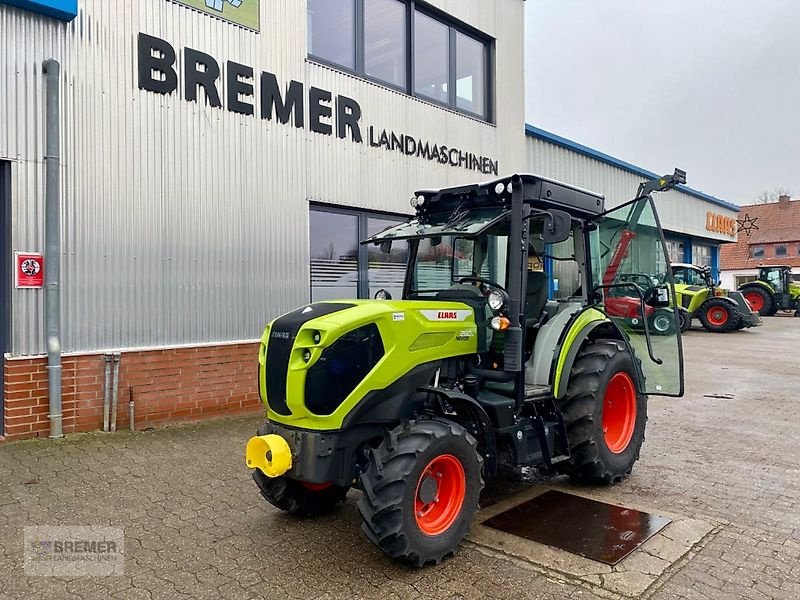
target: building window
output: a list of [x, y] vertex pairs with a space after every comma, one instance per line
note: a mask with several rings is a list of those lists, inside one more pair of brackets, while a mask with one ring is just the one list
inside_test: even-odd
[[764, 258], [765, 254], [765, 248], [762, 246], [750, 246], [750, 258]]
[[685, 255], [684, 247], [684, 242], [680, 241], [672, 240], [666, 240], [666, 243], [669, 255], [670, 262], [675, 263], [683, 263]]
[[785, 257], [788, 255], [787, 246], [785, 245], [776, 245], [775, 248], [775, 257]]
[[487, 37], [436, 12], [430, 12], [413, 0], [308, 0], [308, 53], [311, 58], [349, 71], [418, 97], [488, 120], [490, 116], [490, 41]]
[[402, 298], [405, 271], [408, 254], [408, 244], [403, 242], [395, 242], [387, 254], [375, 245], [364, 246], [359, 244], [360, 240], [406, 220], [407, 217], [324, 206], [312, 206], [310, 213], [310, 248], [311, 300], [315, 302], [329, 300], [356, 298], [372, 298], [379, 289], [386, 289], [396, 299]]
[[333, 63], [349, 69], [355, 69], [355, 31], [356, 13], [355, 6], [356, 0], [308, 0], [307, 17], [308, 39], [308, 53], [327, 62]]
[[444, 24], [418, 11], [415, 11], [414, 52], [415, 67], [414, 88], [414, 93], [443, 103], [449, 103], [449, 96], [448, 83], [450, 79], [449, 70], [449, 28]]
[[406, 38], [407, 25], [406, 21], [407, 9], [403, 0], [364, 0], [364, 56], [365, 74], [395, 86], [406, 88], [407, 63]]
[[481, 115], [485, 114], [486, 67], [487, 61], [485, 44], [460, 32], [456, 32], [456, 102], [457, 108]]
[[735, 288], [739, 289], [738, 288], [746, 283], [756, 281], [758, 277], [755, 275], [746, 275], [742, 276], [734, 276], [735, 282]]
[[711, 247], [706, 245], [693, 245], [693, 262], [695, 265], [712, 267], [712, 256]]

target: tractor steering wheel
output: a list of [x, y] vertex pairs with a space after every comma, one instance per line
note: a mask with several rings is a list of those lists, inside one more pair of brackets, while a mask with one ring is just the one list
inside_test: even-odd
[[507, 292], [504, 287], [494, 282], [484, 278], [471, 276], [461, 277], [458, 281], [459, 285], [468, 282], [476, 282], [499, 290], [507, 295]]

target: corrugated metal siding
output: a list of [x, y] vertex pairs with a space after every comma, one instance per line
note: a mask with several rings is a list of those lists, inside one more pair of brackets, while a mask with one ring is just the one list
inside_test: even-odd
[[[498, 125], [476, 121], [306, 61], [305, 3], [286, 0], [261, 1], [261, 34], [255, 34], [166, 0], [144, 0], [135, 3], [81, 0], [79, 17], [68, 25], [0, 4], [0, 158], [12, 159], [13, 246], [19, 250], [43, 249], [43, 60], [52, 57], [62, 62], [63, 347], [66, 352], [257, 338], [266, 320], [309, 300], [308, 199], [405, 213], [412, 190], [486, 177], [367, 146], [367, 127], [372, 124], [496, 158], [503, 173], [524, 169], [523, 94], [523, 3], [519, 0], [494, 2], [442, 0], [434, 3], [497, 39]], [[137, 89], [136, 41], [139, 31], [162, 38], [176, 47], [180, 69], [182, 48], [195, 47], [221, 61], [228, 59], [276, 74], [282, 85], [293, 79], [355, 98], [362, 107], [365, 143], [360, 144], [183, 100], [181, 76], [178, 91], [167, 97]], [[43, 353], [42, 292], [17, 290], [13, 293], [12, 352], [18, 355]]]
[[[527, 140], [528, 171], [564, 181], [605, 195], [607, 210], [621, 204], [634, 197], [642, 180], [640, 176], [528, 135]], [[668, 192], [655, 194], [654, 198], [663, 228], [673, 232], [721, 241], [735, 241], [731, 237], [706, 230], [706, 214], [710, 212], [736, 218], [735, 212], [672, 189]], [[665, 167], [664, 172], [670, 171], [670, 167]]]

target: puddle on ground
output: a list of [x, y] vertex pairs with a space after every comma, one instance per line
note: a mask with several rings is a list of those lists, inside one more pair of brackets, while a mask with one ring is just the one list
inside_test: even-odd
[[668, 518], [628, 508], [613, 505], [554, 490], [550, 490], [491, 518], [481, 523], [485, 526], [557, 548], [613, 566], [672, 521]]

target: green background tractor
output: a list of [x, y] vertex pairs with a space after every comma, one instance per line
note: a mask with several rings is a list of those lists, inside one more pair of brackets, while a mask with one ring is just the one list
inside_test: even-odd
[[[417, 215], [364, 241], [388, 253], [393, 244], [408, 245], [409, 255], [402, 299], [394, 299], [382, 289], [373, 300], [347, 300], [312, 303], [273, 320], [264, 331], [258, 356], [260, 393], [268, 418], [246, 445], [246, 462], [262, 494], [269, 503], [296, 516], [314, 516], [342, 504], [350, 487], [362, 490], [358, 505], [365, 535], [388, 555], [420, 567], [453, 553], [469, 528], [485, 480], [507, 467], [533, 466], [588, 482], [614, 483], [628, 475], [638, 459], [646, 424], [647, 394], [678, 396], [683, 394], [683, 363], [676, 313], [668, 335], [651, 336], [648, 327], [630, 327], [630, 319], [609, 314], [604, 299], [622, 288], [637, 301], [642, 318], [648, 309], [669, 309], [673, 293], [665, 243], [650, 193], [685, 181], [681, 171], [642, 185], [637, 199], [606, 213], [603, 196], [533, 175], [517, 175], [486, 183], [419, 192], [411, 199]], [[534, 266], [556, 257], [574, 263], [581, 280], [561, 301], [548, 300], [548, 275]], [[624, 279], [631, 273], [654, 273], [662, 283], [644, 287]]]
[[728, 332], [763, 325], [757, 312], [753, 310], [742, 293], [721, 289], [711, 276], [711, 268], [682, 263], [673, 263], [671, 267], [674, 283], [682, 331], [686, 331], [690, 328], [692, 318], [698, 318], [705, 329], [712, 332]]
[[754, 310], [763, 316], [773, 316], [780, 310], [794, 310], [794, 316], [800, 316], [800, 283], [792, 282], [792, 269], [788, 266], [761, 266], [759, 270], [758, 280], [742, 284], [739, 288]]

